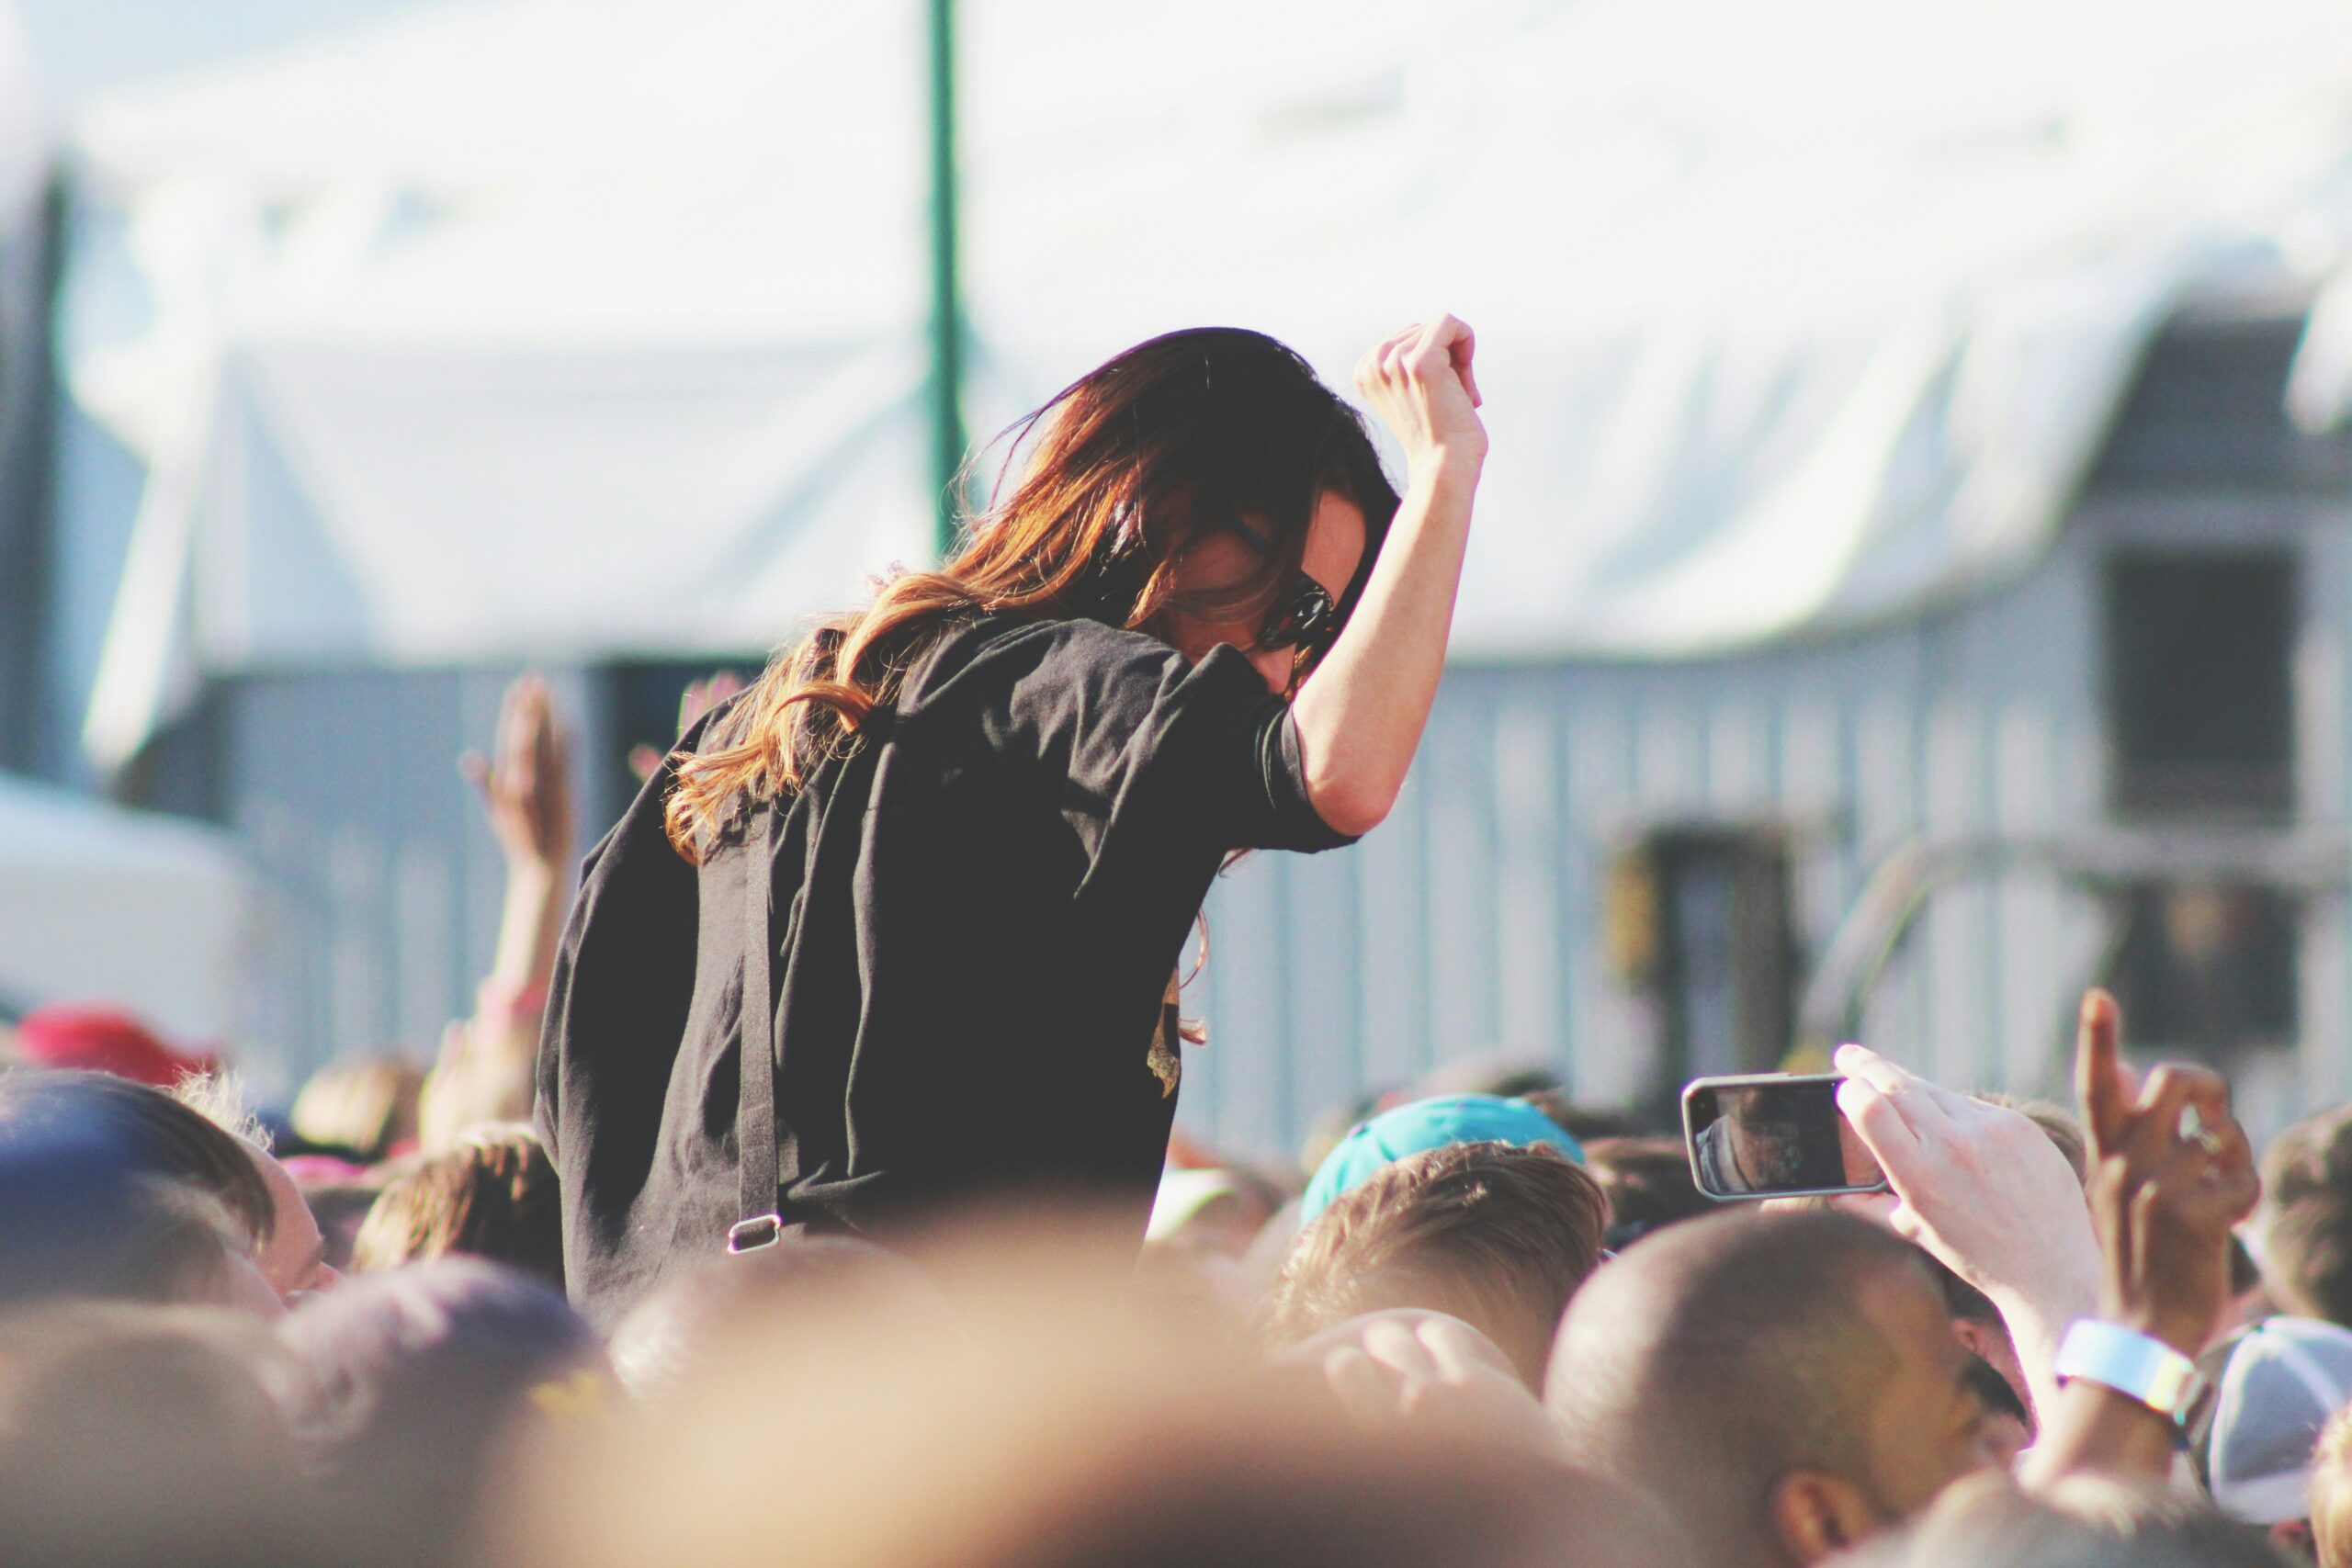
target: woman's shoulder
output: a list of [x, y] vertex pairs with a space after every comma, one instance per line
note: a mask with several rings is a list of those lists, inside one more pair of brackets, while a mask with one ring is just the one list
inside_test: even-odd
[[944, 636], [912, 673], [901, 705], [904, 715], [944, 702], [1041, 684], [1092, 684], [1106, 679], [1138, 676], [1157, 682], [1184, 661], [1175, 649], [1153, 637], [1089, 619], [1040, 619], [1005, 615], [982, 615], [963, 623]]

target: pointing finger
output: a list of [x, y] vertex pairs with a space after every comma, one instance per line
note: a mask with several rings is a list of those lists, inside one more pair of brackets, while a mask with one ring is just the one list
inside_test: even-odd
[[2119, 1053], [2120, 1016], [2114, 998], [2101, 987], [2086, 992], [2080, 1010], [2075, 1086], [2096, 1156], [2116, 1147], [2125, 1132], [2129, 1111], [2121, 1077]]

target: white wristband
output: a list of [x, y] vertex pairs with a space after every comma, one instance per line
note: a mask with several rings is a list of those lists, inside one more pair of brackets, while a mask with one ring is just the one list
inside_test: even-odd
[[2100, 1384], [2143, 1404], [2178, 1424], [2187, 1425], [2210, 1387], [2190, 1359], [2159, 1340], [2115, 1324], [2082, 1318], [2072, 1325], [2059, 1348], [2053, 1368], [2062, 1384], [2078, 1378]]

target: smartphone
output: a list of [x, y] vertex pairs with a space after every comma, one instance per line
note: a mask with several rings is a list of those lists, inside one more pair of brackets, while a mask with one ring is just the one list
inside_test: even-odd
[[1839, 1111], [1835, 1096], [1842, 1078], [1837, 1075], [1755, 1075], [1701, 1078], [1687, 1085], [1682, 1095], [1682, 1116], [1691, 1171], [1702, 1192], [1717, 1201], [1883, 1191], [1887, 1183], [1873, 1156]]

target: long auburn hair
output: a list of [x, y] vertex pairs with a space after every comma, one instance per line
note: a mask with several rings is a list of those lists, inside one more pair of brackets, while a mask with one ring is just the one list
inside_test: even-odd
[[[1295, 579], [1317, 502], [1328, 491], [1355, 503], [1367, 522], [1363, 558], [1340, 608], [1351, 608], [1399, 502], [1357, 412], [1320, 383], [1305, 359], [1270, 336], [1237, 328], [1172, 332], [1124, 352], [1082, 377], [1001, 435], [1006, 460], [987, 508], [961, 519], [957, 547], [939, 570], [891, 575], [865, 607], [833, 617], [778, 653], [741, 701], [728, 742], [673, 760], [677, 782], [665, 805], [665, 831], [677, 851], [693, 862], [752, 805], [797, 791], [819, 763], [851, 748], [870, 718], [897, 703], [906, 674], [955, 626], [978, 614], [1004, 614], [1042, 621], [1083, 618], [1154, 633], [1171, 610], [1227, 622], [1262, 614]], [[1273, 543], [1251, 575], [1215, 592], [1179, 592], [1175, 567], [1186, 546], [1244, 521]], [[1002, 486], [1025, 449], [1028, 460], [1008, 495]]]

